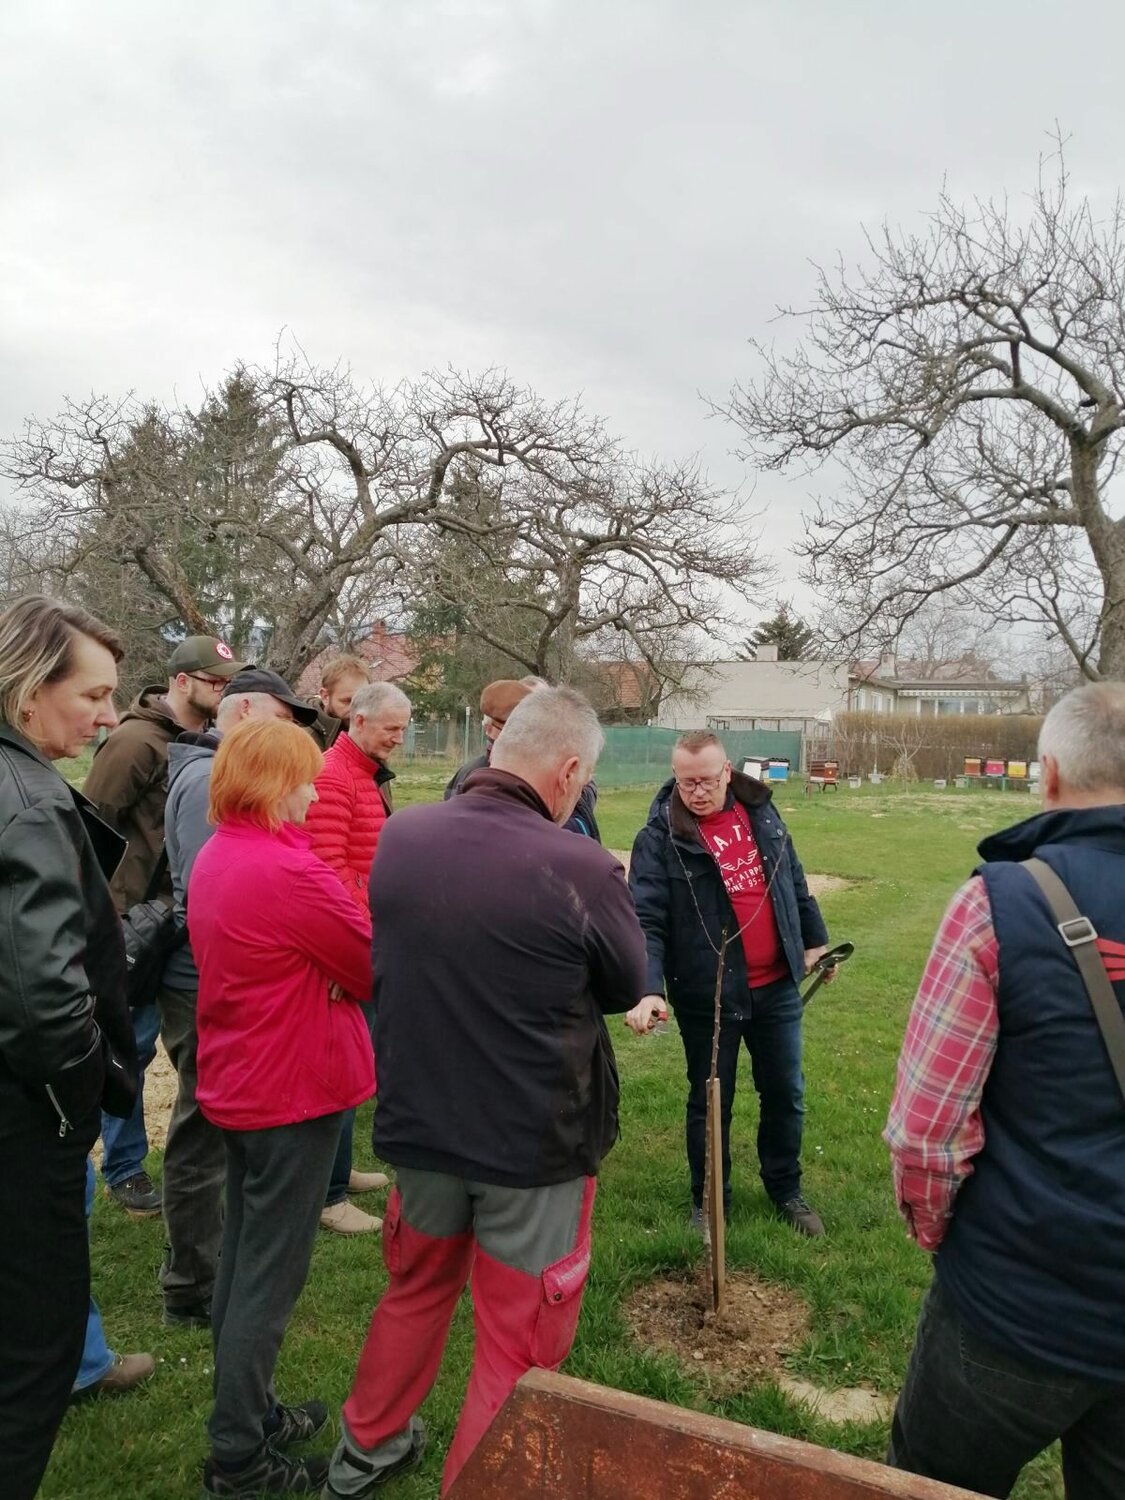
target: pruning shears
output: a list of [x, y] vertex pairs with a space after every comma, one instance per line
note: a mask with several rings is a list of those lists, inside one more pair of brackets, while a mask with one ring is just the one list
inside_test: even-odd
[[854, 943], [845, 941], [827, 950], [815, 963], [810, 971], [812, 981], [802, 994], [802, 1008], [806, 1007], [818, 989], [838, 967], [842, 963], [851, 957], [854, 952]]

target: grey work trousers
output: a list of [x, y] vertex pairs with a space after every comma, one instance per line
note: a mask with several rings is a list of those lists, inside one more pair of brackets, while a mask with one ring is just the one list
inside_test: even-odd
[[189, 1311], [212, 1301], [222, 1234], [226, 1155], [222, 1132], [205, 1118], [196, 1100], [197, 1070], [196, 992], [163, 988], [158, 997], [163, 1043], [178, 1076], [177, 1094], [167, 1134], [162, 1179], [163, 1207], [166, 1242], [160, 1277], [167, 1309]]
[[221, 1253], [212, 1306], [212, 1326], [215, 1354], [214, 1407], [207, 1426], [214, 1455], [227, 1464], [247, 1462], [265, 1441], [267, 1423], [277, 1404], [272, 1382], [276, 1361], [290, 1315], [305, 1284], [341, 1126], [341, 1111], [297, 1123], [253, 1131], [223, 1131], [227, 1161], [227, 1203]]

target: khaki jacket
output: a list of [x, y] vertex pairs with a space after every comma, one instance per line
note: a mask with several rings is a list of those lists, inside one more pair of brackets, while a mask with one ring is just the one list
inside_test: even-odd
[[[97, 751], [83, 789], [102, 817], [127, 840], [127, 852], [111, 883], [112, 896], [119, 912], [144, 899], [164, 843], [164, 808], [167, 795], [167, 762], [169, 745], [181, 732], [181, 727], [171, 715], [161, 686], [145, 687]], [[169, 880], [158, 894], [171, 896], [171, 884]]]

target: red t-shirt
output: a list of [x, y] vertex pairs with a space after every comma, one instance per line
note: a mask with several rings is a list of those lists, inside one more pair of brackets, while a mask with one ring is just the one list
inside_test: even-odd
[[783, 977], [790, 971], [782, 949], [760, 854], [745, 810], [736, 802], [731, 808], [698, 819], [699, 830], [706, 846], [715, 859], [734, 912], [735, 921], [740, 929], [750, 987], [761, 987]]

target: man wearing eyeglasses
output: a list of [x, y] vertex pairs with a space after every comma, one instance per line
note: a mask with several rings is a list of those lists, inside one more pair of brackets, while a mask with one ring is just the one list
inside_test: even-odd
[[706, 1085], [711, 1070], [714, 1006], [720, 952], [724, 952], [717, 1068], [720, 1079], [724, 1208], [730, 1204], [730, 1128], [740, 1049], [745, 1042], [759, 1099], [758, 1152], [762, 1182], [780, 1217], [803, 1235], [822, 1236], [824, 1223], [801, 1192], [800, 1152], [804, 1112], [800, 982], [827, 949], [827, 931], [769, 787], [733, 770], [718, 737], [704, 731], [682, 735], [672, 754], [673, 776], [660, 790], [633, 845], [629, 882], [646, 941], [649, 992], [625, 1018], [632, 1029], [643, 1034], [665, 1014], [665, 986], [684, 1045], [689, 1086], [685, 1128], [692, 1195], [691, 1224], [702, 1231], [706, 1140]]
[[[243, 666], [225, 642], [212, 636], [190, 636], [178, 645], [169, 659], [167, 685], [145, 686], [97, 751], [83, 789], [100, 813], [127, 841], [127, 851], [110, 885], [119, 913], [145, 899], [163, 849], [168, 747], [182, 731], [205, 729], [213, 720], [225, 685]], [[154, 994], [152, 1003], [133, 1012], [142, 1077], [133, 1114], [127, 1121], [103, 1115], [103, 1176], [108, 1196], [135, 1217], [151, 1217], [161, 1213], [161, 1196], [142, 1168], [148, 1149], [143, 1110], [143, 1071], [154, 1056], [159, 1024]], [[171, 896], [170, 878], [165, 889], [152, 894]]]

